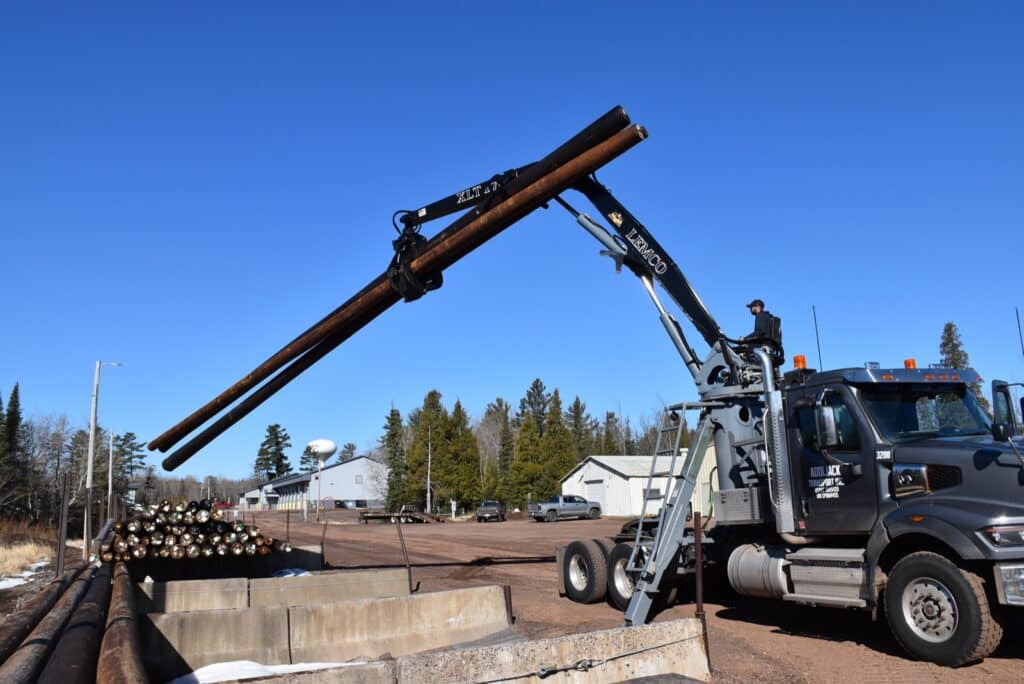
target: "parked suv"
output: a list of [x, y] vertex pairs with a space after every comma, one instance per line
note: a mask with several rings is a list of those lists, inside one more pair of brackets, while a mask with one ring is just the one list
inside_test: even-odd
[[506, 520], [506, 508], [504, 504], [495, 500], [484, 500], [477, 509], [476, 514], [476, 519], [478, 523], [488, 521], [492, 521], [502, 522]]

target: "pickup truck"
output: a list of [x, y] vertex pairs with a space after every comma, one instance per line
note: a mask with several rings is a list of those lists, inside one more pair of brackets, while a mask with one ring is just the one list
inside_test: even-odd
[[505, 521], [506, 517], [506, 508], [504, 504], [495, 500], [484, 500], [476, 511], [476, 519], [478, 523], [493, 520], [499, 522]]
[[581, 496], [573, 495], [553, 495], [546, 502], [536, 503], [530, 503], [528, 507], [528, 515], [536, 521], [554, 522], [562, 518], [598, 519], [601, 515], [601, 508], [598, 502], [588, 501]]

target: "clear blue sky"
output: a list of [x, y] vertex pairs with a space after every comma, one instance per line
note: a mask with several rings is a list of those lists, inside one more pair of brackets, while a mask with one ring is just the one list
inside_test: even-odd
[[[391, 212], [424, 204], [500, 171], [538, 159], [616, 103], [650, 130], [650, 139], [606, 168], [600, 177], [661, 239], [729, 334], [750, 332], [746, 301], [759, 296], [782, 318], [788, 355], [802, 352], [817, 366], [811, 306], [817, 307], [825, 366], [935, 361], [943, 323], [956, 321], [973, 364], [987, 378], [1024, 379], [1014, 308], [1024, 305], [1019, 276], [1024, 178], [1024, 10], [1020, 3], [623, 3], [591, 2], [461, 3], [5, 3], [0, 10], [0, 217], [4, 302], [0, 340], [0, 394], [19, 382], [26, 416], [61, 412], [86, 425], [95, 359], [122, 361], [122, 368], [103, 369], [100, 423], [150, 439], [218, 393], [383, 271], [391, 255]], [[558, 209], [532, 215], [447, 271], [443, 288], [416, 303], [397, 305], [177, 471], [186, 474], [247, 475], [267, 423], [280, 422], [292, 434], [294, 463], [306, 441], [320, 437], [372, 447], [392, 404], [406, 414], [435, 386], [450, 406], [458, 397], [475, 417], [497, 395], [516, 403], [535, 376], [570, 399], [578, 393], [597, 417], [610, 408], [639, 419], [660, 404], [696, 396], [638, 282], [597, 255], [599, 246]]]

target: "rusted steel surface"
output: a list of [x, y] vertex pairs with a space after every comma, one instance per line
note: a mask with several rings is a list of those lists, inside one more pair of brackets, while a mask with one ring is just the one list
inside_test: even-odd
[[[646, 138], [646, 132], [641, 126], [632, 125], [608, 135], [607, 115], [520, 176], [506, 199], [487, 209], [473, 210], [436, 235], [427, 244], [422, 253], [411, 262], [412, 271], [417, 275], [441, 272], [479, 246], [542, 205], [583, 177], [595, 171]], [[199, 424], [213, 415], [227, 400], [238, 396], [290, 360], [294, 359], [291, 364], [163, 461], [166, 470], [174, 469], [297, 376], [399, 300], [399, 296], [383, 273], [333, 313], [301, 336], [300, 340], [283, 349], [207, 405], [150, 443], [151, 447], [164, 449]], [[307, 343], [312, 344], [304, 351], [295, 351]], [[611, 116], [612, 122], [621, 123], [621, 117]], [[597, 133], [587, 133], [596, 126]]]
[[0, 625], [0, 663], [4, 662], [15, 651], [25, 638], [53, 606], [75, 578], [85, 567], [82, 560], [68, 566], [65, 572], [40, 589], [33, 599], [5, 618]]
[[63, 593], [51, 610], [45, 615], [13, 654], [0, 667], [0, 683], [30, 682], [35, 680], [45, 665], [64, 626], [90, 585], [95, 568], [88, 566], [80, 573]]
[[[340, 320], [352, 304], [375, 293], [379, 295], [382, 285], [395, 296], [388, 307], [398, 299], [383, 275], [372, 282], [359, 293], [298, 336], [244, 377], [205, 405], [148, 443], [150, 448], [164, 452], [184, 437], [286, 364], [306, 352], [345, 323]], [[565, 164], [589, 148], [622, 130], [630, 121], [623, 107], [615, 107], [543, 159], [532, 166], [505, 187], [505, 193], [514, 194], [544, 175]], [[430, 241], [427, 248], [431, 249], [435, 241], [445, 233], [457, 228], [469, 217], [475, 218], [485, 212], [481, 209], [475, 209]]]
[[38, 680], [41, 684], [90, 684], [96, 681], [96, 663], [104, 630], [111, 591], [111, 571], [109, 565], [104, 565], [97, 570], [83, 600], [79, 603], [62, 632]]
[[112, 591], [105, 631], [103, 636], [95, 678], [95, 682], [125, 682], [145, 684], [149, 681], [141, 656], [134, 596], [134, 589], [129, 572], [124, 563], [115, 563]]

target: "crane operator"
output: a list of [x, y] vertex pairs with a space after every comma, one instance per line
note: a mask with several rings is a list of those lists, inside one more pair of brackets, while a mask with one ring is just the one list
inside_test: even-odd
[[740, 339], [743, 341], [755, 342], [762, 340], [769, 340], [772, 338], [771, 325], [772, 314], [766, 311], [764, 302], [760, 299], [755, 299], [746, 305], [753, 317], [755, 315], [755, 322], [754, 331]]

